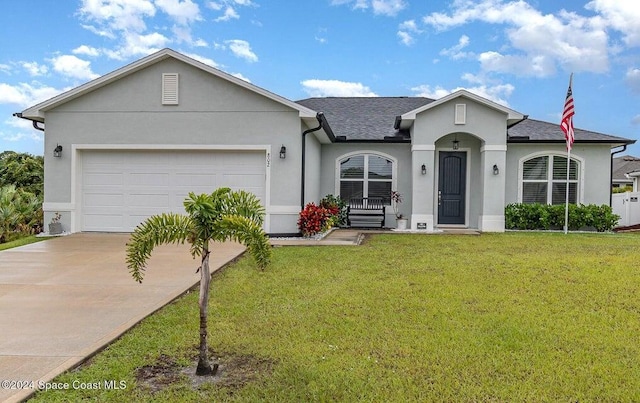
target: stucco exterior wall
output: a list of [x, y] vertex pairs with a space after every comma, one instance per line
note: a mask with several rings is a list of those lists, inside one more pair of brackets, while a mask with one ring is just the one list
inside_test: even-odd
[[[336, 143], [334, 144], [322, 144], [322, 153], [320, 183], [320, 198], [328, 194], [339, 195], [339, 187], [336, 187], [336, 180], [339, 179], [339, 172], [336, 168], [337, 161], [342, 156], [351, 152], [368, 153], [377, 153], [391, 157], [397, 160], [395, 189], [403, 195], [403, 201], [399, 207], [399, 212], [403, 213], [405, 217], [409, 217], [412, 210], [411, 199], [412, 201], [412, 175], [420, 173], [412, 171], [412, 165], [410, 145], [408, 144], [374, 143]], [[389, 227], [395, 227], [395, 218], [393, 210], [389, 205], [386, 210], [386, 225]]]
[[[582, 203], [587, 204], [608, 205], [609, 201], [611, 184], [610, 179], [610, 162], [611, 144], [584, 144], [574, 143], [571, 155], [584, 161], [581, 167], [581, 185]], [[518, 202], [520, 166], [520, 159], [539, 153], [545, 153], [566, 156], [566, 148], [564, 144], [516, 144], [510, 143], [508, 147], [507, 159], [505, 203], [509, 204]]]
[[[280, 223], [277, 214], [291, 214], [292, 206], [298, 206], [300, 195], [301, 145], [301, 125], [298, 111], [287, 106], [176, 60], [169, 58], [46, 112], [45, 117], [45, 150], [53, 150], [57, 143], [63, 146], [62, 158], [54, 158], [49, 151], [45, 153], [45, 222], [49, 221], [54, 211], [63, 210], [63, 225], [69, 229], [72, 221], [64, 211], [66, 205], [69, 211], [78, 208], [72, 199], [72, 178], [79, 172], [72, 172], [72, 160], [81, 156], [72, 152], [75, 145], [106, 145], [125, 148], [129, 145], [147, 145], [151, 148], [163, 145], [177, 145], [195, 149], [212, 145], [234, 147], [258, 146], [265, 151], [265, 163], [270, 171], [270, 205], [266, 206], [268, 213], [273, 213], [272, 222], [275, 229], [282, 229], [288, 225]], [[179, 105], [161, 105], [162, 73], [179, 73]], [[281, 145], [287, 146], [287, 158], [283, 160], [277, 156]]]

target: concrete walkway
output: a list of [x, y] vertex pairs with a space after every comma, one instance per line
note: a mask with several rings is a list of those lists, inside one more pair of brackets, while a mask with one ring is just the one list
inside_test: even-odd
[[[183, 293], [199, 281], [199, 274], [194, 273], [200, 262], [192, 259], [187, 245], [168, 245], [157, 248], [149, 262], [144, 281], [140, 285], [132, 279], [125, 265], [125, 246], [129, 234], [96, 234], [84, 233], [57, 238], [0, 252], [0, 381], [21, 381], [46, 382], [81, 362], [108, 344], [141, 320]], [[210, 260], [212, 272], [244, 252], [244, 246], [233, 243], [215, 245]], [[12, 402], [21, 401], [33, 393], [33, 389], [11, 389], [3, 382], [0, 388], [0, 401]]]

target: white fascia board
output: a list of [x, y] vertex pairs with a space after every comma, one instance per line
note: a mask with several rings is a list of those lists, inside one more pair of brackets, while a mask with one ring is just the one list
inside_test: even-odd
[[196, 60], [168, 48], [165, 48], [155, 53], [138, 60], [112, 72], [56, 96], [48, 100], [26, 109], [22, 113], [24, 117], [30, 119], [44, 121], [44, 112], [99, 88], [158, 62], [171, 57], [223, 79], [231, 82], [239, 86], [266, 97], [291, 108], [298, 111], [301, 118], [316, 117], [316, 112], [310, 109], [264, 89]]
[[518, 120], [523, 119], [525, 115], [507, 107], [503, 106], [485, 98], [481, 97], [466, 90], [461, 89], [435, 101], [401, 115], [401, 120], [415, 120], [417, 114], [447, 102], [456, 98], [463, 97], [473, 100], [488, 107], [506, 114], [508, 120]]

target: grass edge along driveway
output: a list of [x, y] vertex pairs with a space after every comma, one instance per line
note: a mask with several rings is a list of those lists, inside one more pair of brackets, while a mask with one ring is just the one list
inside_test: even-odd
[[[210, 337], [213, 356], [242, 358], [250, 365], [233, 369], [245, 373], [234, 382], [207, 383], [195, 388], [179, 370], [195, 363], [197, 340], [197, 293], [190, 293], [146, 320], [78, 370], [60, 376], [57, 382], [100, 382], [107, 379], [125, 380], [125, 390], [76, 390], [39, 393], [35, 401], [97, 399], [103, 401], [261, 401], [595, 401], [640, 401], [640, 275], [637, 269], [640, 258], [637, 235], [586, 234], [508, 233], [476, 236], [374, 235], [359, 247], [288, 247], [275, 249], [273, 264], [262, 273], [246, 257], [213, 277], [210, 307]], [[160, 382], [144, 376], [143, 368], [166, 369]]]

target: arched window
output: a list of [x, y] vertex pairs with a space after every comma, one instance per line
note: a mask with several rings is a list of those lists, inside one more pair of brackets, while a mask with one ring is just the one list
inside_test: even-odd
[[[521, 171], [520, 181], [521, 196], [520, 201], [523, 203], [564, 204], [566, 196], [567, 176], [567, 157], [559, 155], [539, 155], [532, 158], [521, 160]], [[580, 202], [581, 173], [581, 162], [577, 159], [571, 158], [569, 170], [569, 203], [576, 203]]]
[[340, 197], [344, 200], [348, 200], [352, 198], [375, 197], [381, 197], [389, 206], [391, 203], [390, 195], [392, 190], [395, 172], [395, 162], [391, 158], [379, 154], [367, 153], [356, 153], [341, 157], [338, 161], [337, 167], [338, 173], [338, 181], [337, 185]]

